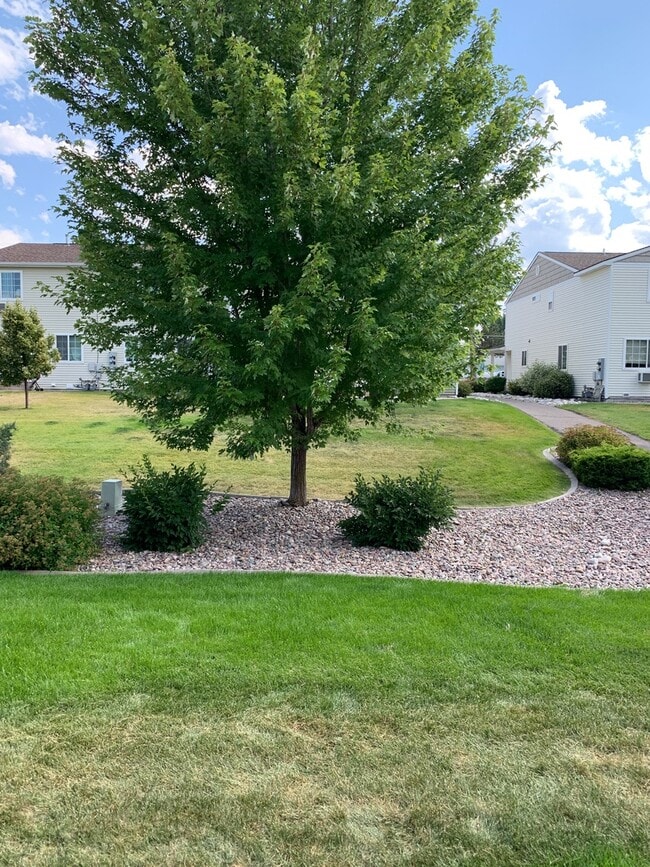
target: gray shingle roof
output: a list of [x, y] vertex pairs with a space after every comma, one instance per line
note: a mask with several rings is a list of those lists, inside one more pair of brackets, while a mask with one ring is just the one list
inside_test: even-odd
[[551, 252], [543, 251], [543, 255], [578, 271], [588, 268], [610, 259], [616, 258], [625, 254], [621, 253], [601, 253], [579, 252]]
[[77, 264], [81, 263], [80, 249], [78, 244], [52, 243], [19, 243], [0, 249], [0, 263], [17, 265], [18, 264]]

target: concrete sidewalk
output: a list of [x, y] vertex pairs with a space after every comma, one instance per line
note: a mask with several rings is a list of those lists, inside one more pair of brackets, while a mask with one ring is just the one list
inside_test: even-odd
[[[524, 398], [495, 396], [489, 398], [479, 395], [484, 399], [495, 400], [512, 406], [533, 417], [551, 429], [561, 434], [568, 428], [580, 424], [597, 426], [603, 423], [577, 413], [571, 412], [569, 403], [562, 407], [557, 405]], [[620, 431], [634, 444], [650, 452], [650, 441], [641, 438], [624, 431]]]

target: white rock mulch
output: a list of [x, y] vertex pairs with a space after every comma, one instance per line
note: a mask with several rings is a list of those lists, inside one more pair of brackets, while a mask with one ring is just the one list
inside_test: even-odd
[[222, 513], [209, 516], [209, 539], [196, 551], [185, 554], [124, 552], [118, 540], [124, 528], [124, 517], [106, 518], [104, 551], [83, 570], [116, 572], [151, 571], [262, 570], [410, 577], [425, 579], [512, 585], [562, 585], [578, 588], [650, 589], [650, 493], [609, 492], [580, 489], [570, 496], [545, 503], [519, 507], [460, 510], [451, 528], [431, 532], [422, 551], [413, 553], [353, 546], [344, 539], [336, 524], [353, 510], [344, 503], [315, 500], [301, 510], [284, 506], [276, 499], [233, 497]]

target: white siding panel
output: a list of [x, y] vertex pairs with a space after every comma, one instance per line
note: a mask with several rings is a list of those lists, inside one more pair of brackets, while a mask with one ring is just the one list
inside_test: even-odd
[[[42, 295], [38, 284], [43, 283], [55, 290], [58, 286], [57, 277], [65, 277], [69, 272], [68, 266], [54, 267], [23, 267], [15, 269], [7, 266], [11, 270], [20, 270], [22, 274], [22, 303], [27, 307], [35, 308], [47, 333], [54, 336], [76, 334], [75, 324], [80, 312], [73, 310], [67, 313], [64, 307], [56, 304], [56, 298], [48, 295]], [[108, 367], [110, 352], [98, 353], [89, 346], [82, 345], [82, 360], [78, 362], [59, 362], [54, 371], [50, 375], [39, 380], [39, 385], [44, 388], [67, 389], [79, 385], [81, 379], [89, 379], [93, 377], [93, 371], [97, 368]], [[124, 347], [118, 347], [114, 352], [117, 364], [125, 364]]]
[[[512, 299], [506, 304], [506, 348], [510, 355], [509, 379], [517, 379], [527, 370], [521, 366], [521, 353], [526, 350], [528, 367], [535, 361], [557, 364], [559, 345], [567, 345], [567, 370], [575, 377], [576, 395], [580, 394], [584, 385], [593, 385], [592, 376], [597, 358], [606, 356], [609, 303], [609, 268], [603, 268], [588, 274], [575, 276], [540, 292], [540, 300], [534, 303], [531, 296]], [[548, 303], [551, 297], [553, 302], [551, 311]]]
[[650, 385], [638, 383], [638, 369], [625, 369], [625, 341], [632, 339], [650, 340], [650, 302], [649, 298], [650, 276], [650, 265], [634, 263], [623, 263], [612, 266], [612, 314], [608, 376], [608, 396], [615, 397], [629, 396], [650, 399]]

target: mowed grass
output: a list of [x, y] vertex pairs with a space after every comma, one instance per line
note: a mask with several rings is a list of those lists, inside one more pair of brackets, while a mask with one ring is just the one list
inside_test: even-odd
[[[556, 435], [519, 411], [503, 404], [472, 400], [442, 400], [421, 408], [400, 407], [398, 418], [406, 428], [403, 433], [388, 433], [383, 427], [363, 429], [357, 443], [333, 438], [325, 448], [310, 452], [308, 459], [309, 496], [339, 500], [352, 490], [355, 475], [375, 476], [417, 473], [419, 466], [437, 466], [461, 505], [521, 503], [547, 499], [567, 489], [566, 477], [542, 457], [543, 450], [558, 441]], [[286, 452], [273, 451], [254, 461], [235, 461], [218, 453], [225, 441], [218, 436], [209, 452], [171, 452], [156, 442], [134, 412], [113, 402], [107, 393], [70, 392], [60, 393], [43, 392], [32, 395], [32, 407], [25, 412], [19, 392], [0, 393], [0, 424], [16, 421], [12, 463], [25, 472], [76, 477], [96, 486], [106, 478], [124, 478], [146, 452], [157, 467], [198, 462], [207, 465], [209, 483], [217, 490], [230, 489], [235, 493], [287, 496], [289, 480], [289, 458]]]
[[[589, 403], [577, 406], [572, 406], [571, 411], [599, 421], [640, 437], [650, 440], [650, 404], [622, 404], [600, 403]], [[579, 419], [576, 419], [576, 424], [580, 423]]]
[[346, 865], [646, 865], [650, 856], [650, 775], [648, 762], [650, 594], [512, 588], [328, 576], [238, 574], [29, 576], [5, 573], [0, 583], [2, 651], [0, 690], [0, 863], [15, 865], [279, 865], [327, 867]]

